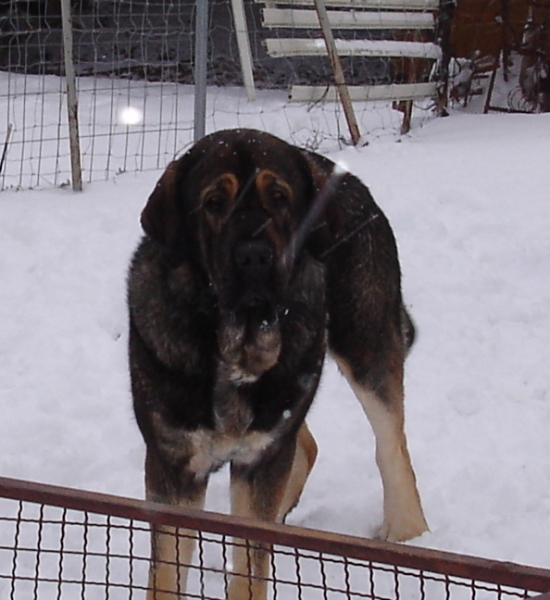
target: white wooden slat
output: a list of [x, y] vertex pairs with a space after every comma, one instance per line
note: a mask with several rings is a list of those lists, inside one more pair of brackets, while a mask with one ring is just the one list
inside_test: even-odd
[[[356, 9], [387, 10], [416, 11], [437, 11], [439, 7], [439, 0], [324, 0], [327, 7], [334, 7]], [[279, 5], [302, 6], [310, 6], [314, 5], [314, 0], [255, 0], [260, 3], [271, 6]]]
[[[385, 57], [392, 58], [402, 57], [409, 58], [424, 58], [438, 60], [441, 56], [441, 48], [435, 44], [422, 42], [388, 41], [356, 40], [346, 40], [336, 39], [336, 45], [339, 56]], [[295, 56], [326, 56], [326, 46], [323, 38], [313, 39], [269, 38], [265, 42], [268, 54], [272, 57]]]
[[[437, 93], [437, 87], [435, 82], [430, 82], [426, 83], [395, 84], [368, 86], [348, 86], [349, 93], [352, 101], [379, 101], [402, 100], [411, 100], [431, 97], [435, 97]], [[337, 90], [334, 86], [315, 86], [295, 85], [290, 88], [289, 100], [293, 102], [317, 102], [322, 101], [333, 102], [338, 100], [339, 96]]]
[[249, 102], [256, 100], [256, 92], [253, 74], [252, 57], [243, 0], [231, 0], [234, 21], [243, 80]]
[[[331, 26], [336, 29], [433, 29], [435, 24], [433, 13], [427, 13], [374, 11], [368, 12], [352, 11], [327, 11]], [[283, 28], [287, 27], [312, 29], [319, 28], [319, 21], [315, 10], [297, 9], [264, 8], [262, 12], [263, 26], [274, 28]]]

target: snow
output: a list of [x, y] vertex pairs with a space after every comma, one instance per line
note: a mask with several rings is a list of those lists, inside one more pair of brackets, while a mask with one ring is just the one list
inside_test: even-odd
[[[405, 298], [418, 327], [418, 339], [406, 366], [407, 436], [430, 530], [412, 544], [546, 567], [550, 566], [550, 376], [546, 359], [550, 342], [550, 260], [549, 149], [550, 115], [473, 115], [454, 111], [449, 118], [429, 121], [406, 137], [388, 136], [366, 147], [331, 153], [330, 157], [363, 178], [394, 226], [400, 250]], [[126, 361], [127, 327], [125, 303], [125, 278], [128, 261], [140, 235], [139, 214], [161, 171], [150, 171], [87, 185], [82, 195], [63, 188], [24, 192], [4, 191], [0, 196], [0, 320], [3, 329], [0, 338], [0, 475], [143, 498], [143, 446], [132, 412]], [[319, 394], [308, 420], [321, 450], [301, 503], [289, 519], [293, 524], [370, 537], [382, 519], [382, 490], [374, 459], [373, 435], [356, 399], [332, 362], [328, 360]], [[213, 477], [206, 507], [218, 511], [227, 511], [227, 473], [222, 471]]]

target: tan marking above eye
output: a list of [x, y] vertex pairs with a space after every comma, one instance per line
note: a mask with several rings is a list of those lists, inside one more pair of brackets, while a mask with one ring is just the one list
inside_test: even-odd
[[293, 194], [291, 186], [272, 170], [264, 169], [259, 171], [256, 177], [256, 186], [263, 200], [268, 200], [278, 193], [281, 194], [286, 202], [291, 203], [293, 199]]
[[[203, 189], [200, 195], [200, 203], [202, 207], [217, 197], [221, 200], [224, 200], [229, 203], [233, 203], [237, 195], [239, 184], [237, 177], [232, 173], [224, 173]], [[226, 204], [227, 209], [228, 204]]]

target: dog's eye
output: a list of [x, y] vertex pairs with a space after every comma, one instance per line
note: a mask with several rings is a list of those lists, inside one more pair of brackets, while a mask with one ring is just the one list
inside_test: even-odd
[[283, 209], [287, 208], [289, 203], [289, 199], [285, 191], [279, 188], [271, 190], [270, 196], [271, 202], [275, 209]]
[[203, 208], [210, 214], [216, 216], [221, 215], [225, 210], [226, 201], [224, 196], [217, 192], [213, 192], [207, 196], [204, 200], [203, 204]]

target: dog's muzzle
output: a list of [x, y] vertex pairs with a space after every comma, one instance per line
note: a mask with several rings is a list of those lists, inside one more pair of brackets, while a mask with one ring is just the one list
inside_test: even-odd
[[222, 312], [218, 338], [219, 347], [222, 360], [228, 365], [232, 365], [233, 381], [252, 382], [276, 363], [280, 352], [281, 341], [276, 296], [274, 292], [275, 252], [269, 241], [261, 239], [252, 239], [239, 243], [234, 250], [233, 263], [236, 277], [240, 280], [240, 297], [236, 298], [231, 309]]
[[245, 280], [250, 281], [263, 280], [269, 275], [274, 263], [274, 253], [273, 249], [267, 240], [250, 240], [240, 243], [236, 248], [234, 254], [234, 261], [236, 269]]
[[251, 239], [239, 243], [235, 248], [233, 258], [236, 279], [240, 281], [238, 288], [240, 292], [238, 297], [233, 305], [236, 320], [247, 321], [248, 329], [254, 330], [257, 326], [264, 328], [275, 324], [277, 320], [277, 312], [275, 264], [275, 253], [270, 241], [263, 239]]

